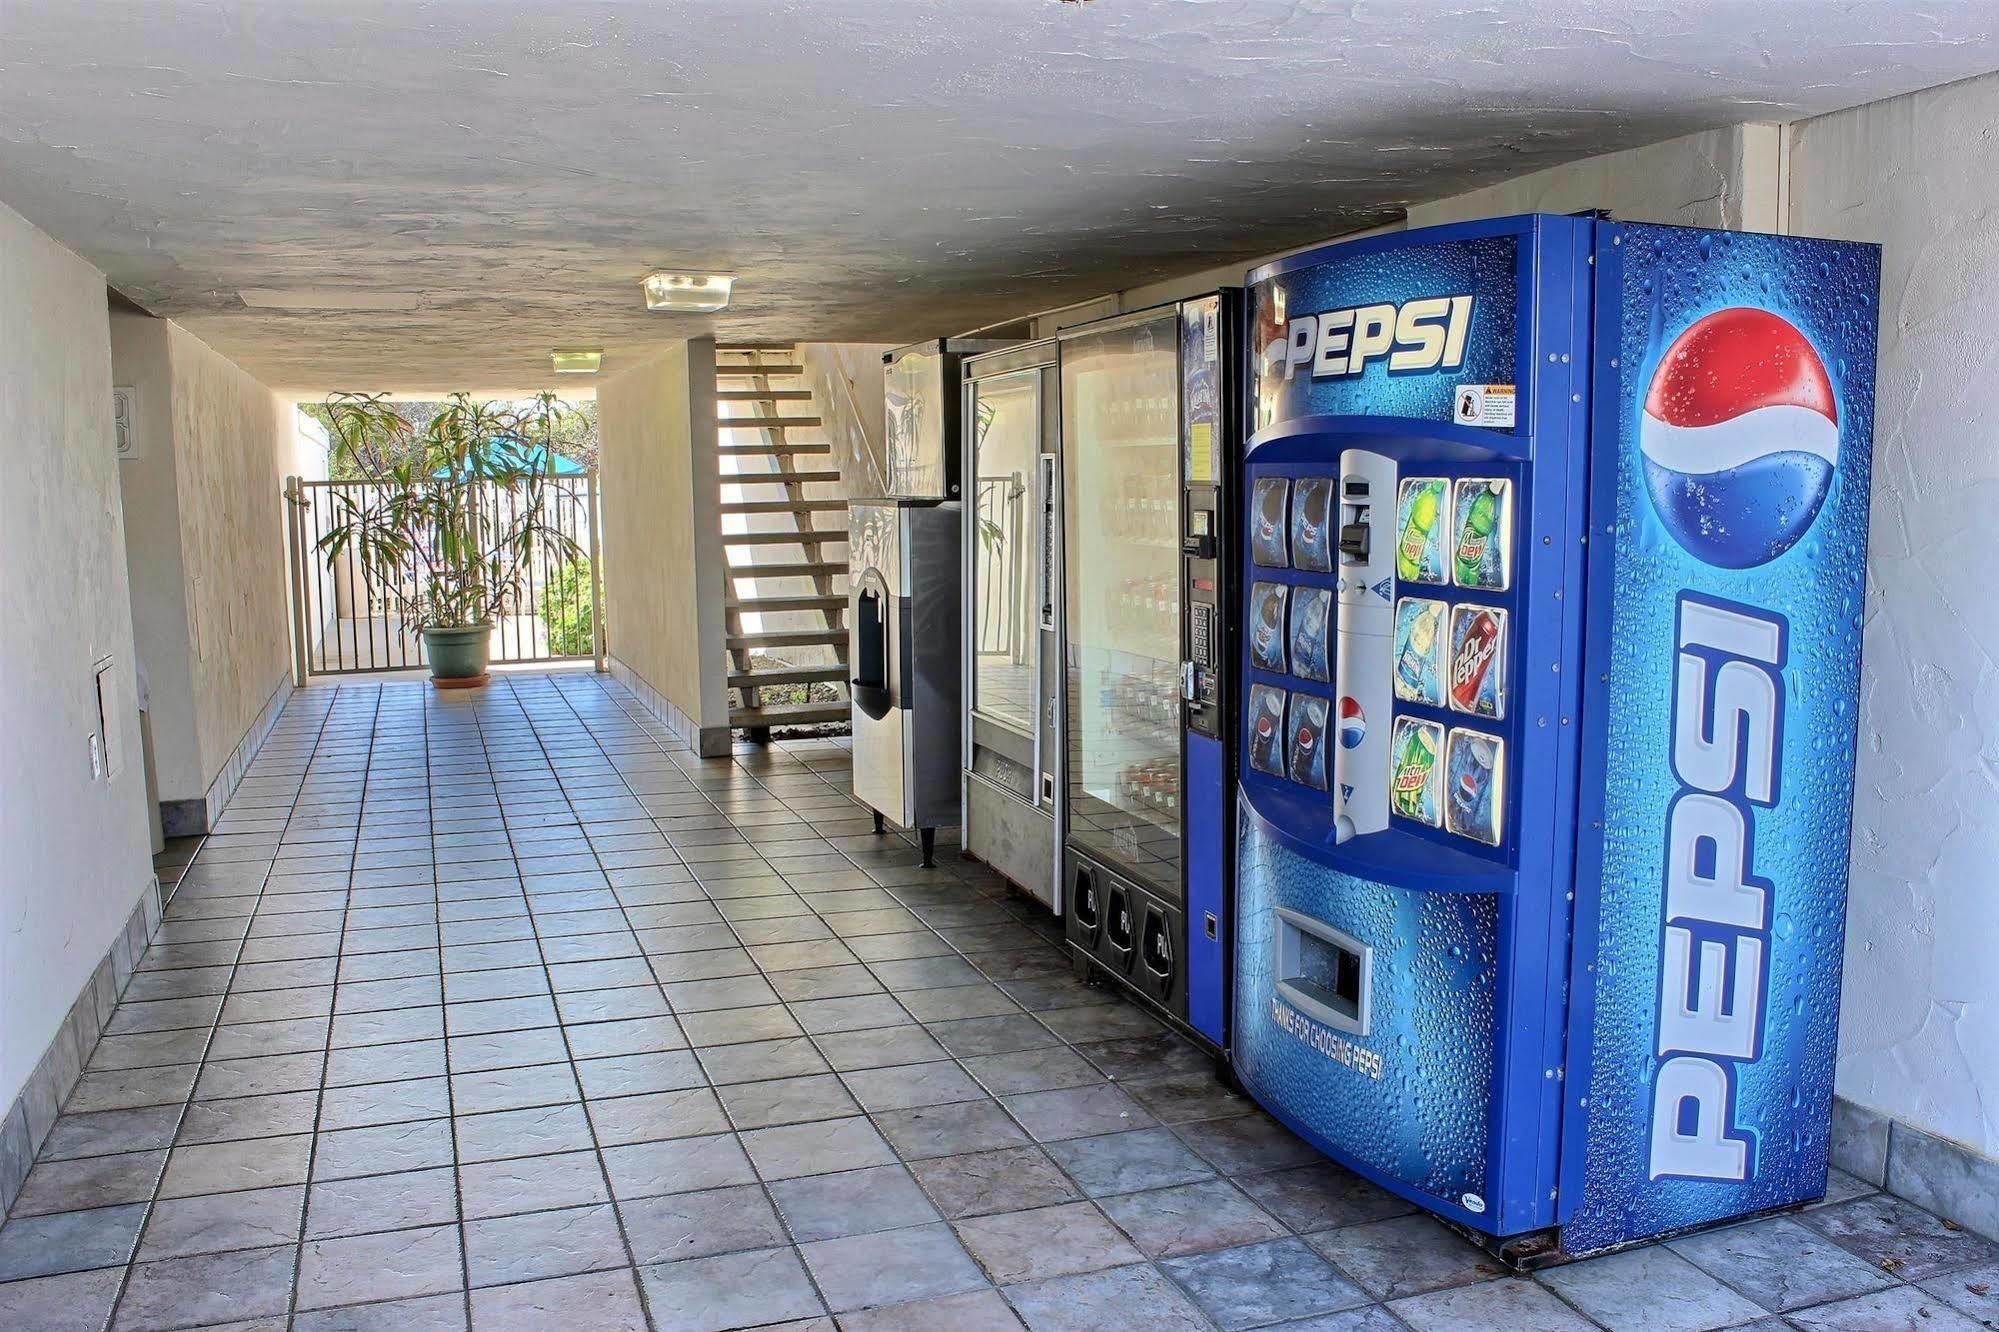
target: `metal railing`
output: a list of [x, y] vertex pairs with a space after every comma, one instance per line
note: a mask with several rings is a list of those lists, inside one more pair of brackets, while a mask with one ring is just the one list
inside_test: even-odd
[[[347, 500], [363, 505], [381, 488], [368, 481], [288, 479], [285, 484], [295, 681], [302, 684], [308, 676], [397, 671], [428, 667], [421, 634], [378, 589], [372, 589], [351, 554], [327, 559], [319, 543], [336, 524]], [[496, 665], [591, 660], [602, 670], [605, 652], [597, 474], [593, 471], [547, 478], [553, 524], [578, 546], [578, 557], [568, 563], [538, 557], [529, 562], [522, 590], [493, 624], [490, 659]], [[476, 501], [498, 528], [519, 517], [520, 495], [498, 486], [480, 486]], [[419, 575], [414, 556], [402, 577], [405, 591], [415, 588]]]

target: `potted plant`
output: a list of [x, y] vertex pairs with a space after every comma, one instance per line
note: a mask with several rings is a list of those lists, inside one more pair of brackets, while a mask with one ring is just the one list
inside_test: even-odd
[[486, 681], [493, 622], [517, 602], [534, 568], [561, 568], [582, 553], [558, 521], [557, 506], [578, 500], [550, 482], [555, 468], [554, 439], [565, 410], [552, 394], [542, 394], [524, 406], [475, 401], [463, 393], [453, 394], [421, 429], [380, 395], [341, 393], [324, 403], [332, 469], [357, 475], [369, 485], [335, 488], [333, 523], [316, 545], [329, 567], [348, 560], [359, 572], [369, 592], [420, 633], [433, 682], [441, 687], [478, 686]]

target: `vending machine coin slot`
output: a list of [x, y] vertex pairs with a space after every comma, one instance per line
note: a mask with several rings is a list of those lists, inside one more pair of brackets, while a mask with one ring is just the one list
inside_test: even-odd
[[1332, 1028], [1364, 1037], [1370, 1033], [1370, 989], [1372, 977], [1372, 950], [1353, 937], [1324, 922], [1286, 908], [1276, 908], [1276, 988], [1285, 1001], [1304, 1014]]

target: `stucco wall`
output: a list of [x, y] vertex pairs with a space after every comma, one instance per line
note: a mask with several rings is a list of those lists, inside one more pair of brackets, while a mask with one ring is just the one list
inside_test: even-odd
[[176, 324], [140, 315], [118, 313], [111, 318], [116, 381], [139, 391], [142, 456], [120, 464], [137, 648], [148, 670], [158, 794], [162, 800], [201, 799], [290, 671], [281, 485], [294, 463], [295, 437], [289, 404]]
[[720, 647], [723, 635], [721, 563], [715, 443], [714, 357], [711, 339], [673, 344], [648, 361], [603, 381], [598, 388], [605, 603], [608, 648], [616, 657], [702, 729], [727, 728], [726, 680]]
[[1999, 902], [1992, 885], [1999, 860], [1999, 666], [1999, 601], [1994, 592], [1991, 526], [1999, 507], [1998, 348], [1988, 324], [1999, 283], [1999, 75], [1949, 86], [1799, 124], [1791, 141], [1791, 224], [1796, 232], [1879, 242], [1884, 246], [1874, 485], [1839, 1090], [1853, 1100], [1994, 1156], [1999, 1150]]
[[[152, 878], [133, 669], [133, 643], [111, 417], [112, 379], [105, 283], [100, 273], [0, 206], [0, 440], [5, 440], [6, 480], [0, 487], [0, 622], [7, 626], [0, 652], [0, 927], [0, 1109], [10, 1105]], [[112, 658], [110, 705], [121, 740], [109, 779], [93, 779], [87, 737], [99, 728], [94, 663]]]

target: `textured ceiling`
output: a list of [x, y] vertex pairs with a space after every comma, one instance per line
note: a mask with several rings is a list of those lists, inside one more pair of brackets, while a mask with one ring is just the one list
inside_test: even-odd
[[[693, 335], [898, 341], [972, 326], [1340, 232], [1502, 175], [1722, 123], [1794, 118], [1931, 85], [1994, 67], [1991, 0], [1482, 0], [1088, 0], [703, 0], [695, 2], [252, 0], [0, 0], [0, 199], [91, 260], [147, 309], [176, 318], [268, 382], [285, 388], [527, 386], [547, 382], [550, 347], [603, 346], [607, 372], [660, 338]], [[736, 306], [713, 320], [644, 313], [636, 279], [653, 266], [740, 273]], [[337, 311], [253, 309], [239, 292], [306, 290]]]

